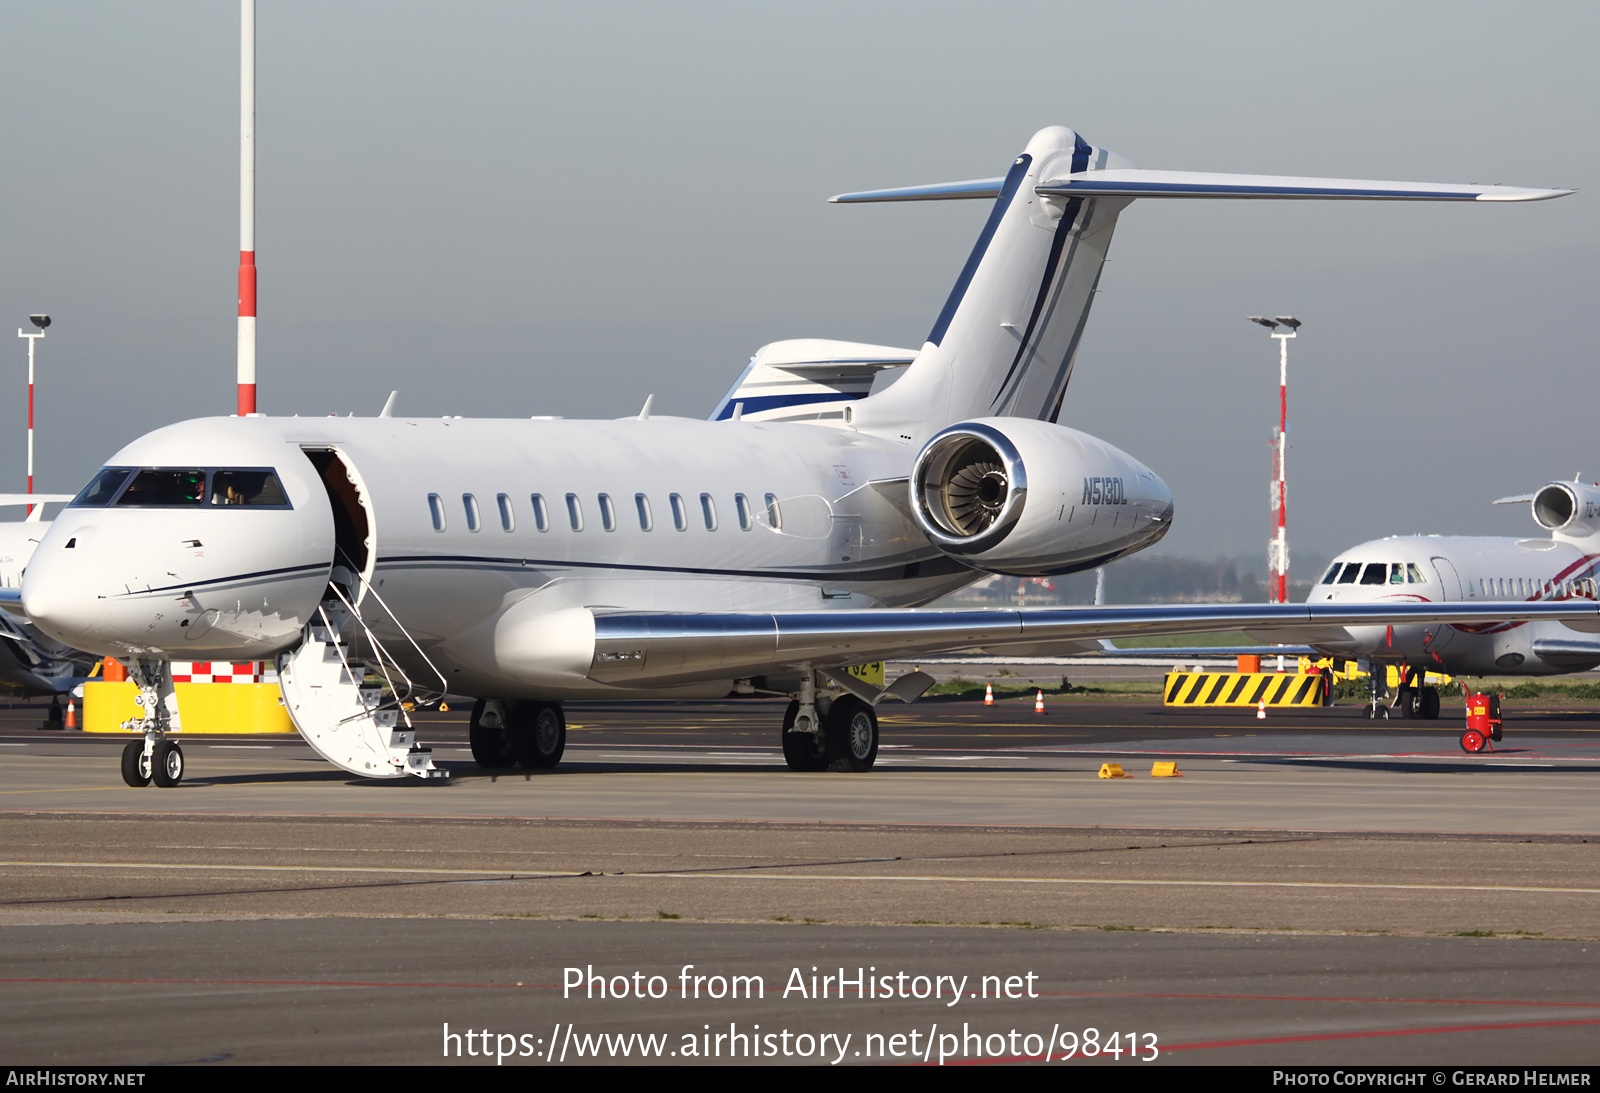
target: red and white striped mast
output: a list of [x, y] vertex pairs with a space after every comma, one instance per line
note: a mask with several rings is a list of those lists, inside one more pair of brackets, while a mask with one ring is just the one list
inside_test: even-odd
[[257, 272], [255, 263], [254, 208], [255, 160], [254, 154], [255, 101], [255, 0], [241, 0], [241, 75], [240, 260], [238, 279], [237, 413], [241, 416], [256, 413], [256, 328]]
[[[1275, 520], [1273, 535], [1269, 540], [1268, 557], [1269, 564], [1268, 599], [1270, 603], [1287, 603], [1289, 559], [1286, 510], [1287, 489], [1286, 476], [1287, 428], [1287, 340], [1294, 338], [1302, 323], [1294, 317], [1278, 316], [1276, 320], [1253, 316], [1248, 319], [1266, 328], [1280, 344], [1280, 422], [1272, 437], [1273, 463], [1270, 502]], [[1277, 331], [1280, 324], [1287, 328], [1286, 332]]]

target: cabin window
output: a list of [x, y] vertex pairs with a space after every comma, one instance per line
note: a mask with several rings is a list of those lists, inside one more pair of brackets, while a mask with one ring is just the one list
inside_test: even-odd
[[583, 528], [583, 523], [580, 500], [576, 494], [568, 493], [566, 497], [566, 503], [571, 529], [576, 532], [581, 532]]
[[653, 530], [653, 522], [650, 503], [648, 497], [643, 493], [636, 493], [635, 500], [637, 513], [641, 530], [647, 532]]
[[753, 521], [748, 500], [744, 494], [740, 493], [734, 495], [739, 524], [742, 530], [750, 531], [753, 525]]
[[686, 506], [681, 495], [673, 492], [669, 498], [676, 530], [682, 532], [687, 530], [688, 522]]
[[1388, 565], [1384, 563], [1368, 563], [1365, 568], [1360, 581], [1361, 585], [1383, 585], [1387, 579]]
[[433, 527], [436, 532], [444, 532], [446, 528], [446, 522], [444, 506], [441, 496], [431, 492], [428, 496], [428, 501]]
[[1325, 584], [1333, 584], [1343, 564], [1336, 562], [1328, 571], [1320, 583]]
[[466, 525], [469, 532], [476, 533], [481, 530], [481, 522], [478, 504], [474, 495], [470, 493], [463, 493], [462, 498], [466, 521]]
[[782, 526], [781, 512], [778, 501], [775, 495], [767, 492], [764, 499], [769, 526], [776, 530], [781, 530]]
[[708, 531], [717, 531], [717, 522], [714, 501], [709, 493], [701, 493], [700, 500], [705, 526]]
[[1361, 568], [1360, 563], [1348, 563], [1338, 582], [1340, 584], [1355, 584], [1360, 574]]
[[1428, 583], [1419, 566], [1414, 563], [1407, 563], [1406, 567], [1407, 571], [1407, 579], [1408, 583]]
[[602, 493], [597, 496], [601, 515], [603, 531], [612, 532], [616, 530], [616, 522], [615, 509], [610, 494]]
[[530, 502], [534, 517], [536, 529], [541, 533], [549, 531], [549, 519], [546, 504], [542, 494], [535, 493], [530, 496]]
[[500, 493], [497, 497], [497, 505], [503, 530], [511, 533], [515, 528], [515, 522], [511, 499], [508, 494]]

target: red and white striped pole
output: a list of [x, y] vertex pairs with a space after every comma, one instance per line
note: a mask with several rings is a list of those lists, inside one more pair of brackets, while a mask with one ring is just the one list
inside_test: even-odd
[[[27, 435], [27, 494], [31, 495], [34, 491], [34, 444], [35, 376], [35, 340], [45, 337], [45, 328], [51, 324], [49, 315], [40, 314], [30, 316], [30, 320], [37, 329], [34, 333], [28, 333], [19, 328], [18, 337], [28, 339], [28, 412]], [[32, 517], [35, 506], [29, 505], [26, 516]]]
[[1268, 329], [1272, 337], [1280, 342], [1280, 422], [1273, 435], [1273, 470], [1271, 484], [1271, 504], [1275, 525], [1269, 547], [1268, 599], [1270, 603], [1287, 603], [1289, 559], [1286, 510], [1287, 496], [1286, 471], [1287, 439], [1287, 340], [1294, 338], [1302, 322], [1292, 317], [1279, 316], [1275, 320], [1251, 315], [1249, 320]]
[[241, 0], [241, 116], [240, 261], [238, 276], [238, 294], [237, 413], [241, 416], [256, 413], [256, 338], [257, 272], [255, 262], [254, 220], [255, 36], [255, 0]]

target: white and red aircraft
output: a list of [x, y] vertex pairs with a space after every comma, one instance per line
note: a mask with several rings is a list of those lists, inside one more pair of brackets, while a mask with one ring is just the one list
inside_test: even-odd
[[[1363, 543], [1340, 554], [1307, 598], [1311, 604], [1596, 602], [1600, 563], [1600, 485], [1551, 481], [1533, 494], [1497, 499], [1496, 504], [1529, 503], [1534, 523], [1551, 534], [1546, 538], [1438, 536], [1397, 536]], [[1372, 702], [1373, 713], [1391, 709], [1402, 717], [1437, 718], [1440, 702], [1436, 688], [1417, 685], [1421, 673], [1430, 670], [1457, 675], [1547, 675], [1590, 670], [1600, 665], [1600, 635], [1578, 634], [1560, 623], [1518, 620], [1492, 623], [1419, 624], [1351, 627], [1346, 634], [1309, 642], [1320, 654], [1400, 667], [1401, 683], [1390, 703]]]
[[[302, 735], [328, 760], [357, 775], [444, 777], [417, 743], [404, 706], [450, 693], [474, 696], [471, 747], [482, 766], [553, 767], [564, 751], [563, 699], [773, 692], [792, 696], [780, 737], [791, 768], [866, 770], [878, 750], [877, 701], [917, 698], [932, 680], [918, 672], [880, 690], [847, 674], [849, 664], [958, 648], [1094, 648], [1101, 637], [1282, 625], [1569, 619], [1600, 628], [1594, 603], [1200, 605], [992, 612], [925, 610], [921, 606], [988, 573], [1052, 575], [1096, 567], [1161, 539], [1173, 518], [1169, 488], [1135, 457], [1056, 421], [1117, 217], [1133, 198], [1323, 198], [1497, 202], [1552, 198], [1568, 191], [1143, 171], [1061, 127], [1038, 132], [1002, 178], [838, 196], [837, 203], [955, 198], [991, 199], [994, 207], [932, 330], [918, 351], [819, 340], [765, 346], [708, 421], [651, 416], [612, 421], [215, 417], [161, 428], [119, 450], [50, 528], [27, 570], [20, 605], [38, 626], [67, 644], [127, 660], [149, 714], [122, 763], [129, 784], [176, 784], [184, 770], [169, 659], [277, 659], [285, 703]], [[903, 364], [898, 381], [869, 394], [877, 373]]]

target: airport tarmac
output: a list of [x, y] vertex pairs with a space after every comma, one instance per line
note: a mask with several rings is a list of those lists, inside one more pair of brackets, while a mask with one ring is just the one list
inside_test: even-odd
[[[986, 1035], [1050, 1025], [1155, 1033], [1165, 1063], [1595, 1063], [1600, 996], [1595, 970], [1600, 938], [1600, 718], [1591, 710], [1516, 711], [1496, 755], [1462, 754], [1454, 721], [1363, 723], [1352, 707], [1271, 712], [1188, 710], [1058, 699], [1039, 717], [1027, 703], [928, 702], [885, 710], [881, 765], [868, 774], [789, 773], [774, 742], [781, 702], [571, 705], [567, 759], [552, 773], [486, 775], [469, 762], [461, 712], [429, 715], [420, 732], [455, 776], [450, 786], [356, 781], [322, 763], [295, 738], [189, 738], [187, 780], [175, 790], [125, 788], [116, 770], [121, 738], [34, 731], [40, 706], [0, 708], [0, 744], [9, 774], [0, 790], [0, 923], [0, 1058], [7, 1062], [441, 1061], [441, 1024], [530, 1034], [528, 1062], [545, 1062], [545, 1040], [602, 1033], [681, 1032], [717, 1022], [845, 1034], [906, 1035], [965, 1017]], [[675, 980], [683, 963], [763, 978], [772, 994], [793, 968], [888, 967], [913, 975], [1038, 975], [1039, 998], [949, 999], [606, 1000], [561, 998], [563, 968], [580, 965]], [[1177, 760], [1183, 779], [1149, 778], [1155, 759]], [[1136, 777], [1099, 779], [1108, 760]]]

